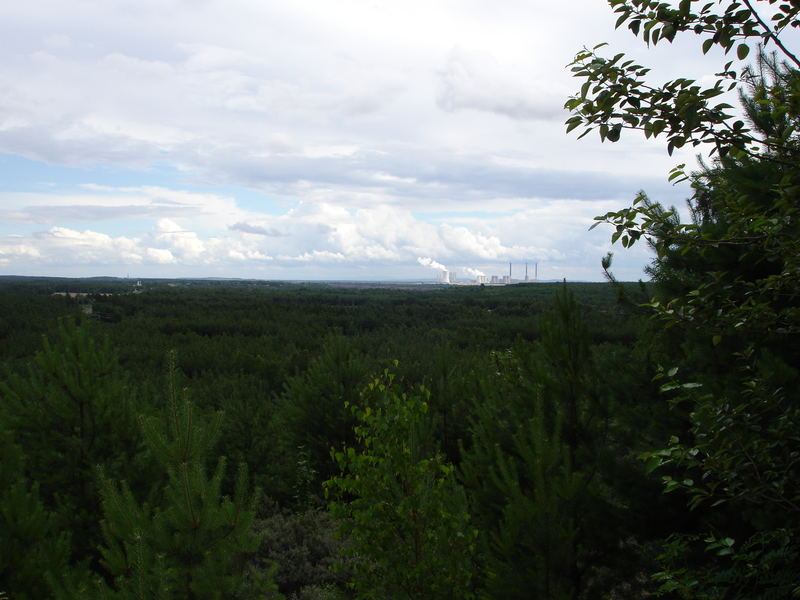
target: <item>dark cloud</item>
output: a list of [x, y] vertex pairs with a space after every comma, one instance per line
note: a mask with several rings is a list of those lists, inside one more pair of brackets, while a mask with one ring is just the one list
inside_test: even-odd
[[239, 231], [247, 233], [272, 237], [281, 237], [287, 235], [272, 227], [266, 228], [261, 226], [249, 224], [244, 222], [238, 222], [228, 227], [231, 230]]
[[318, 157], [282, 156], [259, 158], [240, 153], [207, 153], [199, 166], [211, 180], [255, 187], [273, 194], [302, 197], [315, 188], [335, 191], [354, 204], [357, 192], [386, 195], [386, 200], [417, 210], [424, 208], [439, 210], [443, 205], [451, 209], [476, 210], [471, 204], [482, 204], [495, 198], [537, 198], [592, 200], [611, 198], [627, 199], [644, 190], [663, 203], [681, 203], [686, 194], [684, 188], [671, 186], [664, 177], [641, 176], [566, 169], [561, 170], [499, 164], [478, 155], [459, 156], [420, 152], [413, 153], [393, 152], [382, 153], [362, 152], [347, 156]]
[[544, 120], [563, 119], [563, 98], [553, 91], [540, 89], [527, 78], [520, 77], [518, 73], [507, 72], [503, 75], [501, 65], [491, 60], [491, 57], [467, 56], [464, 52], [454, 51], [442, 69], [438, 72], [439, 86], [436, 105], [441, 109], [448, 112], [466, 109], [470, 109], [494, 113], [516, 120]]
[[[668, 204], [682, 204], [686, 191], [669, 185], [664, 177], [625, 175], [570, 169], [535, 168], [500, 162], [481, 154], [455, 154], [389, 144], [376, 151], [361, 151], [346, 155], [308, 157], [297, 154], [258, 156], [248, 147], [208, 147], [196, 144], [185, 144], [172, 150], [171, 157], [194, 172], [198, 178], [213, 185], [221, 183], [255, 188], [276, 195], [301, 200], [318, 191], [354, 205], [371, 201], [358, 199], [358, 194], [379, 195], [382, 201], [405, 206], [413, 210], [473, 210], [496, 198], [540, 198], [593, 200], [607, 198], [631, 199], [642, 188], [655, 199]], [[41, 128], [18, 128], [0, 132], [0, 150], [15, 148], [17, 153], [56, 164], [87, 164], [99, 162], [130, 164], [144, 162], [155, 163], [155, 149], [123, 136], [107, 136], [78, 140], [58, 140], [56, 131], [48, 132]], [[193, 209], [168, 198], [153, 197], [151, 206], [61, 206], [28, 208], [2, 217], [19, 222], [87, 221], [153, 217], [158, 207], [158, 216], [181, 217]], [[261, 235], [280, 235], [275, 232], [249, 231]]]
[[0, 211], [0, 219], [10, 221], [24, 223], [38, 223], [53, 224], [67, 222], [89, 222], [140, 219], [172, 217], [187, 217], [195, 215], [197, 211], [194, 207], [176, 204], [165, 208], [160, 205], [133, 205], [115, 206], [79, 204], [71, 205], [49, 205], [31, 206], [15, 211]]
[[78, 138], [68, 136], [65, 132], [71, 126], [68, 121], [38, 126], [15, 127], [0, 130], [0, 151], [11, 153], [47, 163], [71, 166], [81, 166], [102, 163], [144, 167], [163, 157], [158, 148], [150, 144], [124, 135], [112, 134], [88, 135]]

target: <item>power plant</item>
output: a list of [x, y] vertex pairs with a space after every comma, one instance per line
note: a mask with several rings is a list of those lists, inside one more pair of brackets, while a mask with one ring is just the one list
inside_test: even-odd
[[476, 277], [475, 284], [507, 285], [517, 283], [532, 283], [538, 281], [538, 262], [534, 262], [534, 276], [532, 280], [529, 276], [528, 263], [525, 263], [525, 270], [524, 279], [513, 279], [513, 263], [509, 263], [508, 275], [497, 275]]
[[442, 284], [475, 285], [507, 285], [515, 283], [530, 283], [538, 281], [538, 262], [533, 262], [534, 274], [532, 280], [529, 276], [528, 262], [525, 262], [524, 279], [513, 279], [513, 263], [509, 262], [508, 274], [500, 275], [488, 275], [476, 269], [469, 267], [463, 267], [462, 279], [458, 280], [456, 271], [451, 270], [430, 258], [425, 258], [419, 257], [418, 261], [421, 265], [431, 268], [436, 269], [438, 273], [437, 281]]

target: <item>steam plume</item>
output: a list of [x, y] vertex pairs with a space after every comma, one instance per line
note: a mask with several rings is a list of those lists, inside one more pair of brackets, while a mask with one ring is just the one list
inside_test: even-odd
[[481, 276], [485, 276], [485, 273], [477, 269], [472, 268], [468, 267], [462, 267], [461, 270], [468, 275], [475, 277]]
[[443, 265], [439, 263], [428, 257], [418, 257], [418, 262], [423, 266], [442, 271], [447, 271], [447, 268]]

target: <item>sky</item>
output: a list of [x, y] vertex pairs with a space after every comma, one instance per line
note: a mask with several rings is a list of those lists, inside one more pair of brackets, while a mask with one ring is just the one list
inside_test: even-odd
[[602, 280], [601, 257], [613, 250], [617, 278], [636, 281], [653, 255], [643, 246], [628, 250], [610, 244], [609, 228], [589, 229], [596, 215], [628, 206], [640, 189], [663, 204], [683, 206], [688, 188], [667, 183], [668, 170], [679, 163], [697, 164], [691, 151], [668, 157], [664, 143], [626, 134], [617, 145], [565, 134], [563, 102], [581, 86], [565, 67], [581, 48], [603, 42], [652, 68], [656, 80], [685, 76], [706, 80], [722, 63], [713, 51], [703, 58], [697, 39], [649, 48], [626, 31], [614, 31], [614, 15], [604, 0], [281, 0], [31, 0], [0, 5], [0, 275], [159, 277], [229, 277], [295, 280], [346, 279], [354, 280], [435, 279], [439, 265], [461, 274], [504, 274], [513, 262], [515, 278], [537, 262], [539, 279]]

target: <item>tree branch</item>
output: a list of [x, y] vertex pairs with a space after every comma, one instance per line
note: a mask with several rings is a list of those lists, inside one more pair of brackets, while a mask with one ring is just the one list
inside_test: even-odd
[[800, 60], [791, 52], [787, 49], [780, 39], [763, 20], [753, 7], [750, 0], [742, 0], [743, 2], [751, 12], [751, 13], [765, 31], [767, 36], [774, 41], [784, 54], [788, 57], [800, 68]]

